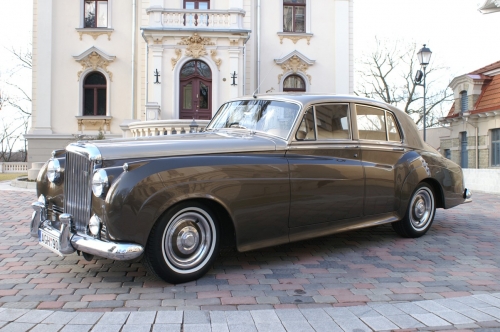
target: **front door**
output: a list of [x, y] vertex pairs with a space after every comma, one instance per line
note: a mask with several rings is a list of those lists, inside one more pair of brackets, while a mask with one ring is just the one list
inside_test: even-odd
[[364, 189], [364, 177], [363, 170], [358, 142], [352, 140], [349, 115], [349, 104], [330, 104], [317, 105], [310, 109], [304, 117], [290, 149], [286, 154], [290, 168], [291, 202], [289, 224], [291, 228], [331, 222], [335, 222], [337, 226], [344, 225], [348, 220], [362, 216]]
[[180, 79], [180, 94], [179, 119], [195, 119], [210, 120], [212, 115], [211, 104], [211, 95], [212, 91], [211, 84], [211, 71], [208, 65], [202, 61], [198, 60], [194, 60], [186, 63], [181, 70]]

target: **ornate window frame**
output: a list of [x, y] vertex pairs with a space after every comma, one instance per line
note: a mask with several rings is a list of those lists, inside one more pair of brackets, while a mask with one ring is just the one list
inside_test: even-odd
[[101, 27], [97, 28], [86, 28], [84, 25], [85, 0], [80, 0], [80, 13], [79, 17], [80, 17], [78, 29], [77, 27], [76, 30], [79, 34], [80, 40], [82, 40], [82, 35], [84, 34], [92, 36], [95, 41], [100, 35], [106, 34], [108, 36], [108, 40], [110, 40], [111, 35], [114, 30], [112, 27], [112, 16], [113, 0], [107, 0], [108, 4], [108, 23], [106, 28]]
[[[108, 66], [116, 57], [107, 54], [95, 47], [91, 47], [79, 55], [73, 56], [74, 60], [82, 66], [80, 71], [77, 74], [79, 94], [76, 118], [77, 118], [79, 131], [90, 130], [99, 130], [99, 125], [104, 132], [109, 132], [110, 128], [110, 122], [112, 118], [111, 102], [112, 84], [112, 72], [108, 70]], [[98, 72], [104, 75], [107, 83], [106, 88], [106, 115], [92, 115], [83, 115], [84, 81], [85, 77], [92, 72]]]

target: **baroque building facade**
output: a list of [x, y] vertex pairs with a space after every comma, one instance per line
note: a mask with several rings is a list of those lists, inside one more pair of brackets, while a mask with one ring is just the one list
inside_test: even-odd
[[46, 161], [52, 150], [64, 148], [66, 144], [84, 136], [103, 135], [107, 138], [152, 135], [170, 135], [192, 130], [189, 125], [194, 121], [202, 128], [216, 112], [220, 104], [229, 99], [244, 95], [288, 91], [325, 92], [348, 94], [353, 92], [353, 4], [351, 0], [115, 0], [33, 0], [33, 105], [31, 130], [27, 133], [29, 162]]

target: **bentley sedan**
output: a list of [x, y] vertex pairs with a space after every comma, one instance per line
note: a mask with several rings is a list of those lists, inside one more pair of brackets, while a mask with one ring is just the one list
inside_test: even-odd
[[205, 130], [198, 133], [71, 143], [65, 150], [55, 151], [40, 172], [37, 181], [38, 200], [32, 205], [31, 235], [37, 238], [40, 244], [60, 255], [77, 253], [90, 260], [94, 255], [116, 260], [142, 259], [151, 272], [170, 283], [181, 283], [197, 279], [207, 272], [216, 258], [220, 246], [234, 246], [241, 252], [388, 223], [400, 236], [416, 238], [425, 234], [432, 225], [436, 208], [448, 209], [471, 200], [471, 194], [465, 187], [461, 168], [422, 141], [414, 121], [403, 112], [389, 105], [372, 100], [349, 96], [297, 94], [266, 95], [237, 98], [223, 104]]

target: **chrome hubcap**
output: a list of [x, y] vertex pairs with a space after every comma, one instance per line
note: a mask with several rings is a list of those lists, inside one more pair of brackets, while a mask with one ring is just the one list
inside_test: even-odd
[[422, 188], [418, 191], [417, 191], [413, 197], [411, 204], [411, 222], [413, 227], [418, 230], [425, 228], [432, 219], [432, 217], [434, 210], [434, 199], [432, 194], [428, 188]]
[[212, 240], [213, 228], [213, 222], [208, 214], [207, 216], [203, 211], [196, 208], [181, 210], [169, 223], [163, 235], [163, 253], [168, 264], [175, 270], [182, 273], [189, 273], [195, 271], [202, 266], [204, 262], [213, 250]]

